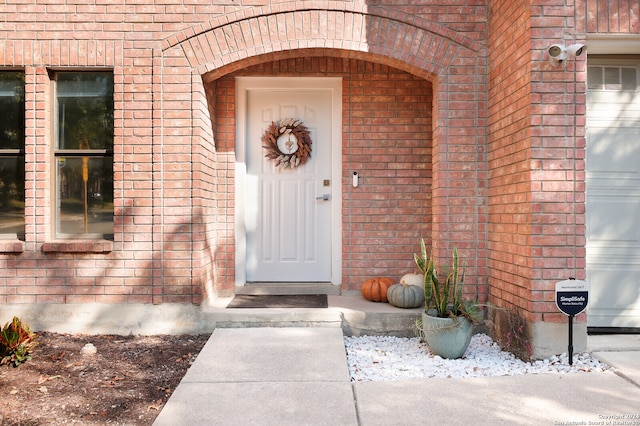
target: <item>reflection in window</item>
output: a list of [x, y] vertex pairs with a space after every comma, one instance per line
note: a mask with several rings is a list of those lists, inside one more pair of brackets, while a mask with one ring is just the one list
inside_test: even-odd
[[56, 236], [76, 236], [113, 238], [113, 74], [104, 72], [65, 72], [56, 74], [56, 161], [57, 165], [56, 184]]
[[0, 72], [0, 239], [24, 239], [25, 229], [25, 162], [24, 158], [25, 136], [25, 85], [24, 72]]

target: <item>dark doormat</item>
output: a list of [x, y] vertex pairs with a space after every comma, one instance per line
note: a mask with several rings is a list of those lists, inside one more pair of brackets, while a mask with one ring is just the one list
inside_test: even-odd
[[328, 308], [327, 295], [323, 294], [311, 294], [309, 295], [236, 295], [226, 308]]

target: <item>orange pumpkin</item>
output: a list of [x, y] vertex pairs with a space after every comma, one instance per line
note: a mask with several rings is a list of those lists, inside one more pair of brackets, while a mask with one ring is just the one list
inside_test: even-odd
[[395, 284], [394, 280], [390, 278], [382, 277], [377, 277], [366, 280], [361, 287], [361, 291], [364, 298], [370, 301], [377, 302], [387, 302], [387, 292], [389, 287]]

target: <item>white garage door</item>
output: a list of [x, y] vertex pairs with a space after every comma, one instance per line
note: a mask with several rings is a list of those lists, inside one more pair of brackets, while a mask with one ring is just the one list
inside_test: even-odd
[[590, 285], [590, 296], [587, 321], [590, 328], [640, 328], [640, 93], [638, 87], [640, 61], [589, 60], [587, 102], [587, 151], [586, 156], [587, 182], [587, 279]]

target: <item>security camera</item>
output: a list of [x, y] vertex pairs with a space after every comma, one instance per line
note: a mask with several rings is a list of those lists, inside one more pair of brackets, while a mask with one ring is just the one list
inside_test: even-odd
[[566, 59], [574, 59], [578, 56], [582, 55], [586, 50], [586, 45], [582, 44], [573, 44], [567, 47], [559, 44], [555, 44], [549, 47], [548, 51], [551, 63], [555, 65], [561, 65], [566, 67]]
[[567, 52], [564, 46], [557, 44], [553, 44], [548, 50], [551, 62], [557, 64], [563, 64], [567, 57]]
[[580, 56], [585, 51], [587, 46], [583, 44], [573, 44], [567, 47], [566, 46], [566, 51], [570, 58], [574, 58]]

